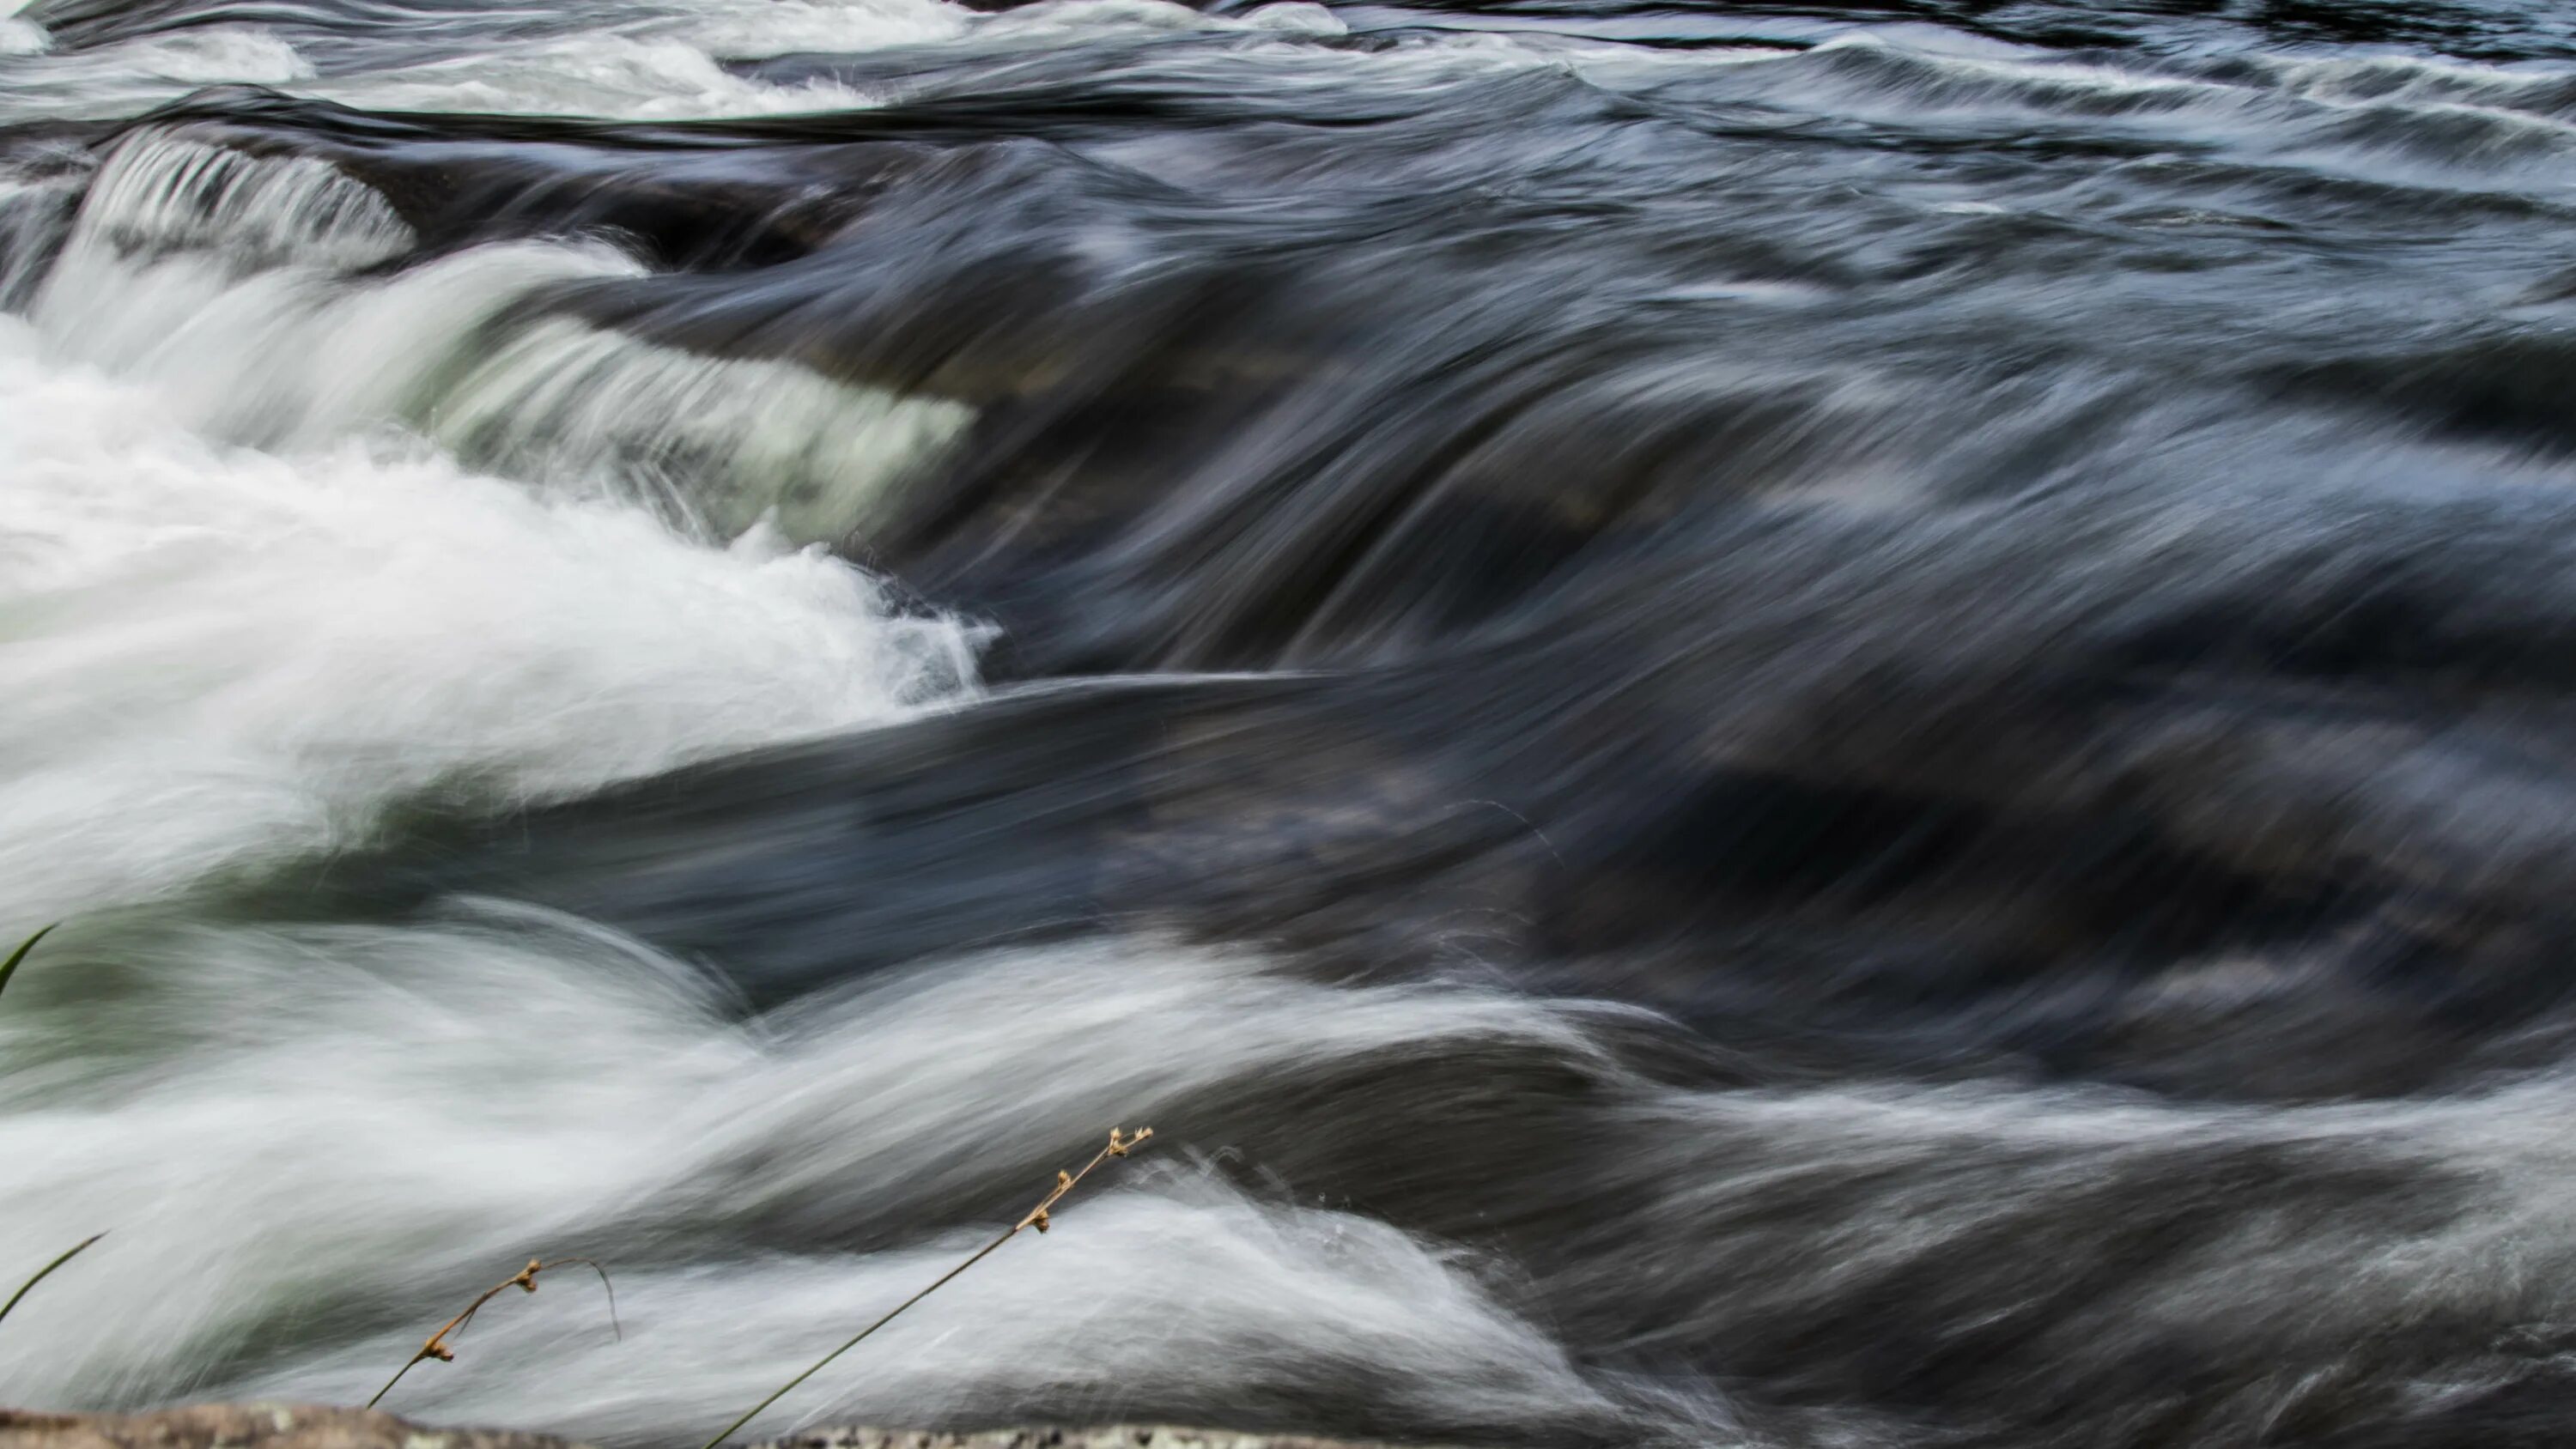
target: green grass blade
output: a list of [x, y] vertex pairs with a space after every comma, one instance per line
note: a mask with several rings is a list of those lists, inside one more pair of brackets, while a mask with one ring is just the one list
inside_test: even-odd
[[0, 965], [0, 991], [4, 991], [12, 976], [36, 944], [56, 928], [57, 923], [42, 928], [26, 939]]
[[17, 1289], [5, 1303], [0, 1303], [0, 1320], [4, 1320], [25, 1296], [39, 1283], [105, 1236], [101, 1233], [92, 1236], [63, 1253], [47, 1264]]

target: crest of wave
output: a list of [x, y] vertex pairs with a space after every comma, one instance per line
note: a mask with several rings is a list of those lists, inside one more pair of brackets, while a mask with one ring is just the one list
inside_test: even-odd
[[[764, 520], [796, 540], [837, 541], [865, 522], [878, 499], [942, 450], [973, 417], [965, 406], [834, 381], [793, 363], [709, 358], [640, 341], [547, 311], [550, 288], [641, 273], [635, 261], [602, 244], [524, 243], [479, 247], [384, 276], [361, 270], [410, 251], [412, 234], [377, 194], [320, 160], [256, 158], [163, 131], [129, 137], [91, 186], [31, 313], [53, 351], [149, 382], [184, 421], [227, 440], [292, 452], [396, 428], [424, 434], [477, 467], [647, 506], [712, 538], [730, 538]], [[39, 196], [0, 204], [34, 209]]]

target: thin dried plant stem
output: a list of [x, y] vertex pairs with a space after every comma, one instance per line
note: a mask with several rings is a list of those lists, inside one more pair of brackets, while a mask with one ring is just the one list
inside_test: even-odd
[[38, 942], [57, 928], [57, 923], [43, 927], [22, 941], [4, 960], [0, 960], [0, 990], [5, 990], [9, 981]]
[[[104, 1232], [91, 1236], [51, 1260], [25, 1281], [0, 1306], [0, 1320], [4, 1320], [36, 1286], [105, 1236]], [[55, 929], [56, 925], [47, 925], [26, 938], [0, 962], [0, 990], [5, 987], [36, 945]]]
[[568, 1257], [547, 1261], [532, 1258], [518, 1273], [486, 1290], [469, 1305], [430, 1336], [416, 1353], [367, 1401], [366, 1407], [372, 1410], [411, 1369], [426, 1360], [453, 1361], [454, 1353], [448, 1339], [465, 1329], [481, 1308], [505, 1291], [515, 1286], [528, 1294], [536, 1291], [538, 1274], [570, 1264], [589, 1265], [600, 1278], [607, 1297], [613, 1332], [622, 1341], [622, 1328], [616, 1312], [613, 1285], [601, 1265], [587, 1257]]
[[1153, 1136], [1150, 1126], [1129, 1137], [1114, 1127], [1108, 1144], [1078, 1171], [1070, 1174], [1059, 1171], [1056, 1184], [1028, 1214], [939, 1277], [800, 1372], [717, 1433], [701, 1449], [716, 1449], [754, 1418], [841, 1356], [927, 1297], [966, 1272], [1028, 1227], [1045, 1234], [1050, 1225], [1050, 1210], [1109, 1157], [1126, 1157], [1131, 1149]]
[[0, 1303], [0, 1319], [4, 1319], [35, 1286], [106, 1235], [102, 1232], [91, 1236], [53, 1259], [20, 1286], [4, 1303]]

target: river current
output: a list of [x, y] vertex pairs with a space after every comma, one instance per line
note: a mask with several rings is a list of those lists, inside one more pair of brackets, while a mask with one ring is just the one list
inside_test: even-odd
[[1013, 1218], [1118, 1124], [1157, 1139], [757, 1425], [1172, 1421], [1490, 1446], [2490, 1449], [2566, 1441], [2576, 1373], [2576, 11], [2508, 0], [1694, 0], [1057, 0], [987, 11], [936, 0], [37, 0], [0, 19], [0, 935], [60, 922], [0, 1001], [0, 1286], [106, 1229], [0, 1327], [0, 1402], [83, 1408], [248, 1397], [360, 1402], [440, 1319], [533, 1254], [593, 1256], [615, 1277], [624, 1337], [571, 1275], [497, 1304], [386, 1403], [407, 1415], [686, 1447]]

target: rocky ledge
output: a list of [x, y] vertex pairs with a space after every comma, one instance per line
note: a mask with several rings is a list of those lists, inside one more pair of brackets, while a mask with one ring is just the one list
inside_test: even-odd
[[[581, 1449], [569, 1441], [535, 1433], [430, 1428], [380, 1412], [303, 1405], [263, 1404], [198, 1406], [136, 1414], [49, 1414], [0, 1409], [0, 1449]], [[769, 1442], [755, 1449], [1366, 1449], [1336, 1441], [1143, 1426], [1117, 1426], [1076, 1429], [1029, 1428], [960, 1434], [852, 1428], [807, 1432]]]

